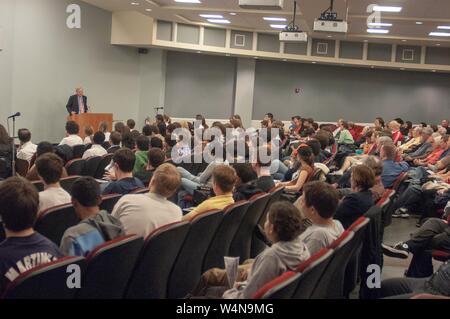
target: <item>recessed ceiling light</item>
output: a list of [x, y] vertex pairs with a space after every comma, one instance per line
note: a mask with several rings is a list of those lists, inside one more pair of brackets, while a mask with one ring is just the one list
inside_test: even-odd
[[368, 23], [368, 26], [373, 27], [390, 27], [394, 24], [390, 23]]
[[287, 19], [286, 18], [272, 17], [264, 17], [263, 19], [267, 21], [287, 21]]
[[400, 12], [402, 11], [402, 7], [392, 6], [381, 6], [377, 5], [373, 7], [373, 11], [380, 12]]
[[326, 37], [331, 38], [332, 38], [332, 35], [329, 35]]
[[153, 10], [149, 8], [148, 8], [146, 9], [145, 10], [145, 11], [150, 12]]
[[450, 30], [450, 26], [438, 26], [437, 29]]
[[317, 62], [316, 61], [312, 61], [312, 64], [316, 64]]
[[255, 56], [254, 59], [258, 59], [259, 58]]
[[285, 29], [286, 27], [286, 25], [276, 24], [271, 24], [270, 27], [276, 29]]
[[131, 2], [131, 6], [132, 5], [136, 6], [140, 4], [137, 2]]
[[432, 70], [432, 72], [436, 72], [436, 70]]
[[198, 55], [199, 54], [203, 53], [201, 51], [197, 51]]
[[225, 19], [207, 19], [210, 23], [223, 24], [230, 24], [231, 22], [229, 20]]
[[202, 2], [198, 0], [175, 0], [175, 2], [182, 3], [192, 3], [197, 4]]
[[204, 18], [219, 19], [223, 19], [223, 16], [222, 15], [210, 14], [200, 14], [199, 16]]
[[419, 25], [423, 25], [423, 22], [419, 21], [417, 21], [416, 24]]
[[450, 33], [446, 32], [431, 32], [430, 31], [429, 36], [444, 37], [450, 37]]
[[389, 32], [389, 30], [381, 29], [367, 29], [368, 34], [369, 33], [378, 34], [388, 34]]
[[407, 40], [405, 39], [403, 39], [402, 42], [407, 42]]
[[283, 59], [284, 62], [288, 61], [286, 60], [288, 59]]
[[437, 44], [435, 45], [437, 46], [441, 46], [441, 44], [439, 43]]
[[238, 14], [234, 12], [232, 12], [228, 14], [231, 14], [229, 15], [235, 16]]

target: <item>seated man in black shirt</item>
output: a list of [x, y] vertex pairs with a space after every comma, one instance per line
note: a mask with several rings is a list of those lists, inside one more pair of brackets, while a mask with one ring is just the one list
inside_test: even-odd
[[130, 193], [135, 190], [140, 188], [144, 188], [144, 184], [138, 179], [133, 176], [133, 170], [135, 163], [136, 158], [134, 153], [130, 149], [126, 148], [122, 148], [115, 152], [113, 158], [113, 167], [106, 176], [112, 181], [103, 188], [102, 195], [111, 194], [120, 194], [125, 195]]
[[165, 162], [165, 153], [161, 150], [163, 149], [155, 148], [151, 148], [148, 152], [148, 163], [146, 169], [142, 171], [140, 171], [134, 174], [134, 177], [138, 178], [144, 185], [148, 186], [155, 170], [161, 165]]
[[7, 238], [0, 245], [0, 292], [6, 288], [7, 284], [11, 282], [21, 274], [37, 266], [54, 261], [63, 256], [57, 246], [48, 239], [33, 230], [33, 226], [36, 221], [39, 203], [39, 197], [36, 188], [29, 182], [21, 178], [13, 177], [3, 182], [0, 186], [0, 217], [3, 223]]
[[240, 163], [232, 165], [237, 175], [237, 181], [235, 185], [235, 190], [233, 193], [233, 197], [236, 202], [242, 200], [249, 200], [253, 196], [258, 193], [262, 193], [263, 191], [256, 187], [256, 182], [257, 176], [252, 167], [251, 164], [245, 163]]

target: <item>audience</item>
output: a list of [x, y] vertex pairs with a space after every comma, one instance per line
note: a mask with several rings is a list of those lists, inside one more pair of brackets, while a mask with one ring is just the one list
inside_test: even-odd
[[84, 129], [85, 136], [86, 136], [84, 140], [84, 144], [87, 145], [92, 144], [93, 142], [93, 137], [94, 131], [92, 127], [93, 126], [86, 126]]
[[[266, 146], [261, 146], [258, 150], [256, 161], [254, 165], [255, 170], [257, 175], [256, 183], [256, 187], [264, 192], [268, 192], [275, 187], [275, 183], [270, 171], [271, 163], [270, 158], [271, 160], [271, 150]], [[266, 154], [268, 160], [261, 159], [261, 154]]]
[[381, 147], [380, 153], [380, 157], [383, 162], [383, 172], [381, 177], [384, 188], [392, 188], [395, 181], [403, 172], [407, 172], [409, 169], [409, 165], [405, 162], [396, 162], [394, 161], [397, 154], [397, 150], [394, 144], [386, 144]]
[[0, 243], [0, 292], [4, 290], [8, 284], [27, 271], [38, 266], [54, 261], [63, 256], [57, 246], [48, 239], [33, 230], [36, 221], [39, 205], [39, 196], [35, 187], [24, 179], [17, 177], [13, 177], [0, 184], [0, 217], [6, 233], [6, 240]]
[[59, 145], [67, 145], [71, 147], [75, 146], [76, 145], [83, 145], [84, 143], [82, 139], [78, 134], [79, 134], [79, 125], [74, 121], [68, 121], [66, 124], [66, 137], [62, 139], [62, 140]]
[[110, 132], [109, 140], [110, 146], [107, 150], [108, 155], [109, 154], [113, 154], [118, 150], [121, 148], [122, 137], [120, 133], [116, 132], [112, 132], [111, 134]]
[[167, 199], [172, 197], [180, 186], [181, 180], [181, 176], [173, 165], [169, 164], [162, 164], [154, 171], [149, 187], [150, 190], [148, 194], [131, 195], [127, 195], [121, 198], [114, 208], [112, 215], [120, 220], [124, 226], [126, 234], [136, 234], [145, 238], [154, 230], [167, 224], [181, 221], [182, 217], [182, 209]]
[[193, 219], [197, 216], [201, 214], [210, 210], [221, 210], [230, 205], [234, 203], [233, 195], [232, 192], [235, 185], [236, 179], [236, 174], [235, 170], [231, 167], [226, 165], [219, 165], [214, 168], [212, 174], [212, 186], [215, 196], [206, 200], [201, 204], [195, 208], [189, 213], [183, 217], [183, 220], [187, 220], [189, 221]]
[[56, 155], [52, 153], [48, 153], [39, 157], [36, 161], [36, 168], [39, 176], [44, 185], [44, 191], [39, 193], [39, 213], [49, 208], [70, 203], [71, 197], [60, 185], [60, 181], [63, 171], [63, 161]]
[[103, 146], [102, 146], [105, 141], [105, 137], [104, 133], [100, 132], [96, 132], [94, 135], [93, 139], [93, 143], [91, 148], [85, 151], [82, 158], [84, 159], [88, 159], [92, 157], [101, 157], [107, 154], [109, 154], [108, 153]]
[[298, 147], [297, 152], [297, 158], [299, 162], [300, 166], [296, 174], [294, 174], [291, 181], [287, 182], [278, 183], [277, 186], [284, 186], [286, 191], [291, 192], [300, 192], [305, 184], [312, 177], [314, 173], [314, 162], [312, 150], [309, 146], [303, 144]]
[[31, 160], [36, 152], [37, 148], [37, 145], [32, 143], [31, 140], [31, 132], [27, 129], [20, 129], [18, 132], [18, 136], [20, 143], [20, 145], [17, 151], [17, 158], [31, 162]]
[[110, 139], [111, 132], [109, 132], [109, 127], [107, 122], [103, 121], [99, 123], [98, 131], [102, 132], [105, 136], [105, 141], [109, 141]]
[[150, 142], [148, 138], [142, 135], [136, 139], [137, 151], [135, 152], [136, 160], [135, 165], [132, 173], [136, 173], [141, 171], [144, 170], [147, 165], [148, 161], [148, 153], [150, 146]]
[[100, 188], [97, 182], [91, 177], [82, 177], [73, 184], [71, 192], [72, 194], [71, 201], [76, 214], [81, 221], [75, 226], [68, 228], [63, 235], [61, 242], [60, 249], [65, 255], [72, 256], [86, 256], [99, 245], [103, 243], [125, 235], [123, 227], [120, 221], [105, 211], [101, 211], [99, 207], [101, 200]]
[[[36, 156], [36, 160], [40, 157], [45, 154], [51, 153], [54, 154], [55, 150], [52, 144], [48, 142], [42, 142], [37, 145], [37, 150], [35, 156]], [[33, 165], [28, 172], [26, 176], [26, 179], [30, 181], [39, 181], [40, 179], [38, 175], [37, 169], [35, 164], [33, 164]], [[61, 178], [69, 177], [68, 176], [67, 172], [64, 166]]]
[[144, 188], [144, 184], [138, 179], [134, 177], [132, 172], [134, 167], [135, 161], [135, 157], [134, 153], [130, 149], [122, 148], [114, 153], [113, 160], [113, 168], [109, 173], [109, 177], [112, 181], [106, 185], [103, 191], [103, 195], [110, 194], [120, 194], [124, 195], [129, 193], [140, 188]]

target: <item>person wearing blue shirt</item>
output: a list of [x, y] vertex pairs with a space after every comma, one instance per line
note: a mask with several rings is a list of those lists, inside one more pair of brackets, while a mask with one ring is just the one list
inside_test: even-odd
[[110, 194], [120, 194], [124, 195], [128, 194], [137, 189], [145, 187], [143, 183], [138, 179], [133, 176], [133, 171], [136, 159], [135, 154], [131, 150], [126, 148], [122, 148], [115, 153], [113, 157], [113, 166], [109, 173], [109, 178], [113, 181], [106, 185], [102, 192], [103, 195]]
[[383, 145], [380, 151], [380, 157], [383, 162], [383, 172], [381, 178], [383, 184], [385, 188], [392, 188], [395, 181], [400, 175], [400, 174], [409, 170], [409, 165], [405, 162], [395, 162], [394, 160], [396, 156], [397, 152], [397, 148], [392, 144], [386, 144], [388, 145]]

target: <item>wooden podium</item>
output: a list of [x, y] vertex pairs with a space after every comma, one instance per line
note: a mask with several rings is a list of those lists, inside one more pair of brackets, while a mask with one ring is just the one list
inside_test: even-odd
[[67, 121], [72, 120], [78, 123], [80, 128], [79, 134], [84, 140], [85, 136], [84, 131], [85, 127], [93, 126], [94, 133], [98, 131], [99, 124], [104, 121], [108, 124], [108, 128], [111, 133], [112, 130], [113, 114], [105, 113], [85, 113], [83, 114], [77, 114], [68, 116]]

